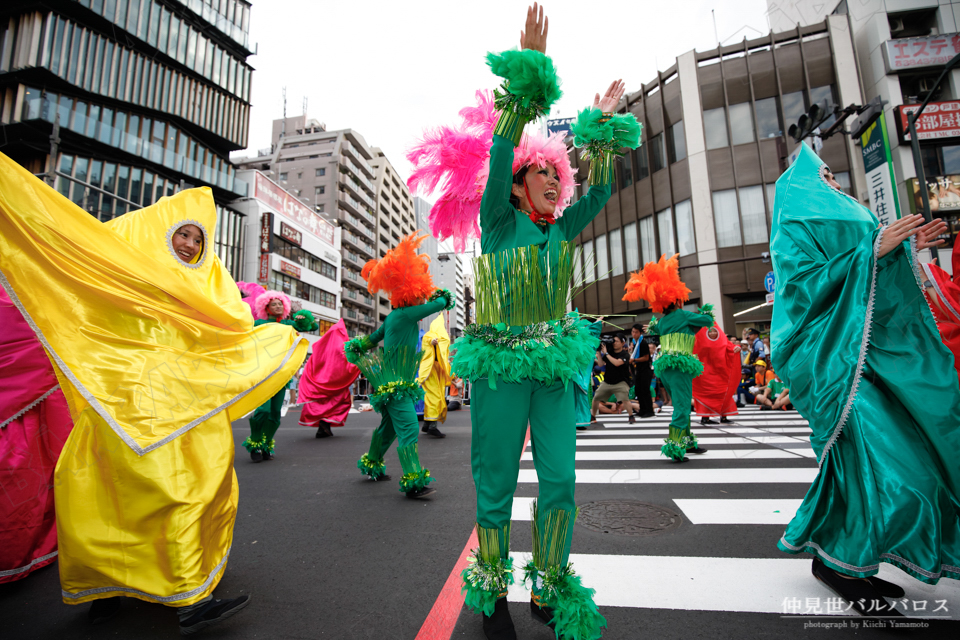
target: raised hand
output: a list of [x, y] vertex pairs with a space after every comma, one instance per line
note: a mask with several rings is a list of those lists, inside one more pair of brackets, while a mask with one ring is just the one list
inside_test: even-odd
[[[878, 253], [878, 257], [882, 257], [891, 252], [904, 241], [919, 232], [925, 218], [921, 215], [917, 214], [904, 217], [889, 225], [886, 229], [883, 235]], [[930, 225], [925, 225], [925, 228]]]
[[607, 113], [613, 112], [616, 108], [625, 91], [625, 85], [622, 80], [613, 81], [602, 98], [599, 93], [596, 94], [593, 105], [594, 108], [599, 108], [602, 112]]
[[947, 226], [946, 222], [939, 218], [937, 218], [919, 228], [916, 235], [917, 249], [920, 250], [943, 244], [945, 240], [936, 238], [941, 235], [947, 232]]
[[525, 28], [520, 35], [520, 49], [532, 49], [545, 54], [549, 23], [548, 18], [544, 16], [542, 7], [535, 2], [532, 7], [528, 7]]

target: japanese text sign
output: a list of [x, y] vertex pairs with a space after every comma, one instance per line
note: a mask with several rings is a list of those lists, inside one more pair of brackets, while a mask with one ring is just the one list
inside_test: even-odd
[[[944, 102], [932, 102], [928, 104], [916, 122], [916, 128], [919, 140], [926, 140], [956, 137], [960, 137], [960, 101], [948, 101]], [[920, 105], [903, 105], [897, 108], [899, 114], [898, 127], [901, 133], [901, 140], [910, 141], [908, 118], [917, 111]]]
[[334, 226], [320, 216], [262, 174], [257, 171], [255, 182], [255, 192], [254, 197], [277, 211], [283, 216], [305, 228], [310, 233], [330, 245], [334, 245]]
[[883, 48], [884, 58], [888, 72], [896, 72], [901, 70], [942, 65], [946, 63], [960, 51], [960, 34], [943, 34], [920, 37], [906, 38], [886, 41]]

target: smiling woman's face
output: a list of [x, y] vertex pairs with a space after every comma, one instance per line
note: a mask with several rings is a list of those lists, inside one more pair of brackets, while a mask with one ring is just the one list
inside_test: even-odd
[[[526, 192], [523, 184], [514, 184], [512, 190], [521, 202], [521, 208], [526, 208], [542, 214], [552, 215], [555, 211], [559, 200], [560, 190], [558, 174], [554, 166], [547, 163], [543, 168], [531, 166], [525, 174]], [[526, 199], [528, 193], [531, 200]]]
[[284, 310], [284, 306], [282, 301], [278, 298], [273, 298], [270, 302], [267, 307], [267, 311], [270, 315], [278, 317], [283, 315]]
[[181, 261], [189, 264], [202, 249], [203, 245], [203, 235], [200, 229], [191, 223], [178, 228], [171, 240], [174, 252]]

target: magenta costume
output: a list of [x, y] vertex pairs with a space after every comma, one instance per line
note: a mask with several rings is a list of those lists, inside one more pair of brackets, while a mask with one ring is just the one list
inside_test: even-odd
[[308, 360], [299, 383], [298, 402], [303, 404], [300, 421], [301, 426], [318, 427], [321, 421], [325, 422], [330, 426], [343, 426], [352, 405], [352, 398], [349, 387], [358, 378], [360, 371], [358, 367], [346, 361], [344, 346], [349, 337], [342, 319], [326, 331], [312, 347], [312, 354]]
[[15, 581], [54, 561], [57, 554], [57, 544], [53, 487], [53, 473], [62, 448], [73, 426], [65, 399], [60, 389], [52, 366], [35, 334], [5, 293], [0, 289], [0, 430], [0, 583]]

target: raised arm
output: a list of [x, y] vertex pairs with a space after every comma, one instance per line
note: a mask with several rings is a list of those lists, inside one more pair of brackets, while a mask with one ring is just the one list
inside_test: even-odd
[[411, 306], [393, 312], [401, 312], [408, 320], [417, 321], [438, 312], [454, 308], [455, 298], [453, 294], [447, 290], [443, 289], [437, 289], [426, 304]]

